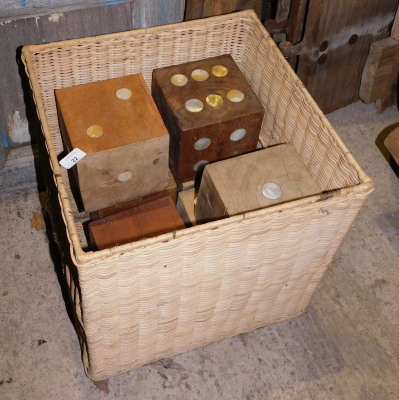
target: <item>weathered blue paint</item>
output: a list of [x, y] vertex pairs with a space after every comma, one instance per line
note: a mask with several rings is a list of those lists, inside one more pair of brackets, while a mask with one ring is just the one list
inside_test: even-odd
[[32, 165], [21, 167], [23, 168], [14, 168], [10, 169], [6, 166], [1, 170], [0, 168], [0, 202], [9, 201], [13, 200], [16, 198], [33, 193], [37, 193], [38, 189], [37, 177], [33, 163]]
[[1, 143], [4, 148], [9, 147], [9, 144], [6, 133], [0, 132], [0, 139]]
[[108, 5], [122, 3], [126, 0], [111, 0], [103, 2], [104, 5]]

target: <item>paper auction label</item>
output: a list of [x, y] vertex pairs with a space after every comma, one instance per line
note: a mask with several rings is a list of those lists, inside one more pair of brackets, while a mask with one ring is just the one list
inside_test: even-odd
[[86, 153], [78, 148], [75, 148], [61, 160], [59, 161], [60, 165], [67, 169], [69, 169], [72, 167], [82, 159], [86, 154]]

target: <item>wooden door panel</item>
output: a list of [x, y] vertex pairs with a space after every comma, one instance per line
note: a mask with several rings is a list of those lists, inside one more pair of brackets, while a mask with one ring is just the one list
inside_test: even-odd
[[303, 51], [299, 58], [297, 73], [313, 97], [324, 112], [328, 113], [359, 100], [359, 91], [362, 74], [371, 43], [389, 36], [390, 30], [398, 4], [398, 0], [376, 0], [372, 1], [356, 0], [309, 0], [308, 10], [303, 37]]
[[261, 18], [262, 12], [262, 0], [191, 0], [187, 0], [186, 3], [185, 20], [190, 20], [213, 16], [229, 13], [246, 9], [253, 9], [257, 14], [259, 18]]

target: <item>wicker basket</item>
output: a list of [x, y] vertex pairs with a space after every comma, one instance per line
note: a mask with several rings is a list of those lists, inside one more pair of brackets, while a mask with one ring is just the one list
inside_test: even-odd
[[[170, 356], [272, 323], [296, 316], [305, 310], [316, 287], [361, 206], [373, 189], [373, 183], [363, 172], [278, 50], [273, 41], [252, 11], [238, 13], [197, 21], [88, 38], [24, 47], [23, 56], [43, 130], [63, 220], [61, 231], [67, 234], [69, 242], [65, 259], [65, 273], [77, 318], [77, 329], [82, 344], [83, 360], [88, 376], [94, 380], [100, 380], [155, 360]], [[63, 150], [59, 129], [54, 94], [55, 89], [141, 72], [150, 88], [152, 69], [219, 55], [231, 54], [263, 103], [266, 114], [261, 133], [261, 143], [265, 146], [286, 142], [292, 143], [301, 155], [311, 174], [324, 191], [322, 195], [313, 196], [203, 225], [96, 252], [86, 251], [82, 223], [86, 215], [79, 213], [70, 192], [67, 174], [59, 167], [57, 157]]]

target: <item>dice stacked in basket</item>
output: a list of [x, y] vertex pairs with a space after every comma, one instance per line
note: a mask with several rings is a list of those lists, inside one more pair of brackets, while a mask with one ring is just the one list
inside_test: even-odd
[[60, 125], [65, 151], [70, 154], [78, 149], [86, 155], [71, 166], [70, 176], [76, 201], [90, 216], [87, 230], [92, 248], [100, 250], [250, 211], [316, 194], [322, 191], [308, 171], [300, 156], [290, 143], [264, 149], [258, 141], [263, 119], [268, 117], [255, 93], [230, 55], [226, 55], [160, 68], [153, 70], [152, 89], [150, 93], [141, 74], [127, 76], [56, 90], [56, 98]]

